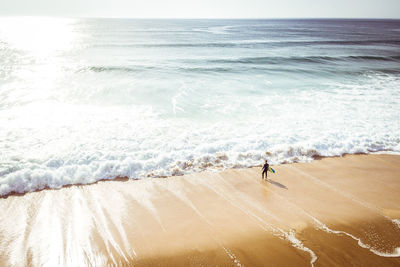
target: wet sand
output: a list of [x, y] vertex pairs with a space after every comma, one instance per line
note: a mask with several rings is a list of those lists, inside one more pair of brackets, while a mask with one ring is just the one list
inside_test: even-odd
[[46, 190], [0, 199], [0, 266], [103, 266], [107, 265], [162, 266], [280, 266], [400, 266], [400, 155], [349, 155], [341, 158], [325, 158], [309, 163], [300, 163], [275, 166], [276, 174], [269, 173], [268, 181], [262, 181], [260, 167], [241, 170], [233, 169], [218, 173], [206, 172], [176, 177], [141, 180], [107, 181], [85, 186], [73, 186], [55, 190]]

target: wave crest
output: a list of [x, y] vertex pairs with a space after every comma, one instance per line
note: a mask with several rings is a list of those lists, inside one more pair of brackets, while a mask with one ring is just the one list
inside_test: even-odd
[[10, 169], [1, 171], [6, 177], [0, 180], [0, 196], [5, 196], [15, 193], [22, 193], [40, 190], [47, 188], [60, 188], [63, 186], [77, 184], [87, 184], [94, 183], [100, 180], [107, 180], [114, 179], [118, 177], [125, 177], [135, 179], [140, 179], [152, 177], [156, 178], [182, 175], [196, 172], [207, 171], [218, 171], [230, 168], [247, 168], [261, 165], [266, 158], [273, 165], [301, 162], [308, 162], [320, 157], [327, 156], [341, 156], [345, 154], [366, 153], [384, 151], [389, 151], [400, 153], [400, 148], [394, 151], [383, 146], [371, 142], [370, 146], [363, 148], [359, 147], [352, 150], [320, 151], [315, 148], [310, 148], [299, 146], [289, 146], [285, 148], [276, 148], [265, 151], [233, 152], [221, 152], [209, 153], [196, 157], [192, 157], [174, 161], [172, 158], [164, 157], [147, 161], [140, 160], [136, 160], [131, 157], [126, 157], [120, 160], [114, 159], [109, 159], [99, 160], [99, 158], [93, 157], [93, 161], [88, 164], [70, 163], [73, 161], [67, 161], [51, 159], [41, 165], [35, 163], [31, 167], [20, 170], [14, 170]]

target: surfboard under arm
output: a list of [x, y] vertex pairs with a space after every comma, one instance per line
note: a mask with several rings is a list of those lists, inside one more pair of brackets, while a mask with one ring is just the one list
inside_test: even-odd
[[273, 173], [275, 173], [275, 170], [273, 168], [269, 167], [268, 170]]

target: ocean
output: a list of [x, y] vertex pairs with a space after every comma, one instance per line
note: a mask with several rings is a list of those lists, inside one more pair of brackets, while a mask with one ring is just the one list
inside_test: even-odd
[[242, 168], [260, 165], [267, 158], [271, 164], [311, 161], [319, 156], [339, 156], [349, 153], [400, 153], [400, 20], [316, 20], [190, 20], [80, 19], [25, 17], [1, 17], [0, 22], [0, 196], [74, 184], [84, 184], [117, 177], [141, 178], [177, 175], [207, 170], [216, 171], [228, 168]]

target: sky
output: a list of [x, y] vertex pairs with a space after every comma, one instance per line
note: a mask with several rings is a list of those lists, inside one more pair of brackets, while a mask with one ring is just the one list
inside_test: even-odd
[[139, 0], [16, 0], [0, 0], [0, 15], [13, 16], [51, 16], [74, 17], [116, 17], [139, 18], [400, 18], [400, 0]]

